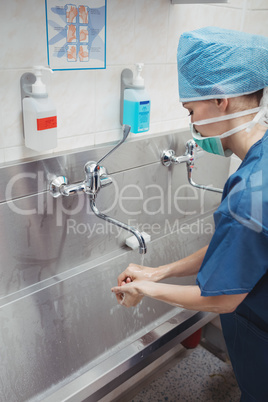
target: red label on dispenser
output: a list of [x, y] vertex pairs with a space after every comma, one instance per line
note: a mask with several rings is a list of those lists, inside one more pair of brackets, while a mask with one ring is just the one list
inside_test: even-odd
[[50, 129], [58, 127], [57, 126], [57, 116], [53, 116], [45, 118], [37, 119], [37, 129], [38, 131]]

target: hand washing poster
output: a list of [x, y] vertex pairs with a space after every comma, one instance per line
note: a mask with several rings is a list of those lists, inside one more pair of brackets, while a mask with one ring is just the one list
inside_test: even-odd
[[73, 0], [72, 3], [67, 3], [66, 0], [46, 0], [46, 15], [47, 37], [48, 64], [52, 70], [89, 69], [102, 69], [106, 68], [106, 0]]

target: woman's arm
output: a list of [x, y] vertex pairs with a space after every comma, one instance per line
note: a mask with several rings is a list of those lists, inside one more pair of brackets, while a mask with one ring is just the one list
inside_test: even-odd
[[118, 286], [124, 285], [126, 283], [137, 280], [144, 280], [148, 281], [157, 282], [166, 278], [173, 277], [180, 277], [193, 275], [197, 274], [199, 270], [205, 255], [207, 248], [207, 246], [194, 253], [187, 257], [172, 263], [161, 266], [157, 268], [144, 267], [134, 264], [130, 264], [125, 271], [121, 273], [118, 277]]
[[114, 287], [112, 290], [116, 295], [119, 303], [127, 307], [135, 306], [140, 302], [144, 295], [176, 306], [191, 310], [202, 311], [206, 311], [220, 313], [229, 313], [235, 310], [247, 295], [247, 293], [234, 295], [202, 296], [198, 286], [188, 286], [174, 285], [144, 281], [134, 281], [121, 286]]
[[181, 277], [195, 275], [198, 273], [201, 266], [208, 247], [206, 246], [187, 257], [186, 257], [173, 263], [162, 266], [161, 265], [158, 269], [161, 274], [161, 279], [172, 277]]

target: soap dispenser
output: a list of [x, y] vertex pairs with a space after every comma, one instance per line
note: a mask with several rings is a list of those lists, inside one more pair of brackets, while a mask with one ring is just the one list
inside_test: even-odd
[[140, 63], [136, 63], [136, 74], [133, 80], [133, 74], [131, 70], [127, 69], [123, 70], [121, 77], [121, 124], [126, 124], [131, 126], [131, 133], [139, 133], [148, 131], [150, 126], [150, 109], [151, 103], [150, 98], [148, 93], [145, 89], [144, 80], [141, 75], [142, 69], [144, 64]]
[[46, 151], [57, 147], [57, 115], [55, 106], [52, 100], [48, 96], [45, 84], [42, 81], [42, 70], [48, 70], [54, 72], [50, 69], [42, 66], [34, 67], [35, 74], [29, 73], [25, 73], [21, 78], [21, 92], [22, 100], [23, 120], [25, 143], [26, 147], [39, 152]]

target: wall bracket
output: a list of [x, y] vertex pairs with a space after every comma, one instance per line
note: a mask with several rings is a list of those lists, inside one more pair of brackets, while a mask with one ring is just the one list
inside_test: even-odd
[[120, 99], [120, 122], [122, 126], [123, 124], [123, 119], [124, 101], [124, 93], [125, 89], [132, 88], [133, 88], [133, 74], [132, 70], [128, 69], [124, 69], [121, 74], [121, 80]]

